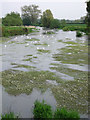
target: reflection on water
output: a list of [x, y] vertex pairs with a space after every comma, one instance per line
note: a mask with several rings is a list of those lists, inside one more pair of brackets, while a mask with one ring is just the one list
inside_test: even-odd
[[3, 99], [3, 103], [2, 101], [3, 107], [2, 112], [4, 113], [8, 111], [8, 112], [12, 111], [16, 114], [18, 115], [19, 113], [19, 117], [28, 118], [32, 118], [33, 116], [33, 109], [35, 100], [38, 100], [42, 102], [42, 100], [45, 100], [46, 103], [52, 106], [53, 110], [55, 110], [56, 106], [56, 101], [53, 95], [52, 96], [52, 92], [48, 89], [44, 92], [46, 93], [43, 93], [40, 91], [36, 89], [33, 89], [32, 93], [30, 95], [22, 94], [18, 96], [11, 96], [7, 93], [4, 91], [3, 92], [3, 97], [2, 95]]

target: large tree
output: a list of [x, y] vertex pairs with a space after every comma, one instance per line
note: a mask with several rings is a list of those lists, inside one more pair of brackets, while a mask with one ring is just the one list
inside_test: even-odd
[[22, 24], [22, 20], [19, 13], [11, 12], [11, 13], [6, 15], [6, 17], [2, 18], [2, 24], [6, 26], [21, 26]]
[[32, 25], [36, 24], [37, 20], [38, 19], [41, 12], [40, 8], [39, 10], [38, 8], [40, 7], [36, 5], [32, 5], [26, 6], [26, 5], [21, 8], [22, 12], [22, 16], [23, 22], [24, 25], [28, 25], [32, 24]]
[[87, 14], [87, 19], [88, 29], [89, 35], [90, 33], [90, 0], [87, 2], [87, 8], [86, 9], [88, 13]]
[[49, 28], [53, 19], [53, 15], [51, 11], [52, 10], [47, 9], [44, 13], [43, 11], [42, 20], [42, 22], [43, 26]]

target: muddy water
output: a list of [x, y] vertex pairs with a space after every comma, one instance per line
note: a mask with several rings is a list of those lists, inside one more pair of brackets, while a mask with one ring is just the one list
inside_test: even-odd
[[[4, 42], [0, 43], [0, 48], [2, 45], [2, 51], [0, 54], [0, 56], [2, 60], [2, 67], [0, 70], [1, 72], [5, 72], [5, 70], [10, 70], [16, 72], [13, 70], [17, 70], [26, 72], [33, 71], [33, 72], [38, 71], [48, 71], [53, 73], [58, 77], [49, 79], [49, 77], [46, 77], [44, 83], [45, 81], [43, 88], [45, 85], [46, 89], [42, 94], [41, 89], [37, 89], [37, 85], [32, 85], [35, 87], [32, 87], [32, 91], [27, 95], [27, 92], [21, 91], [20, 90], [20, 94], [16, 94], [14, 91], [14, 86], [12, 91], [8, 85], [8, 81], [3, 81], [2, 83], [4, 88], [2, 93], [2, 101], [3, 99], [2, 106], [2, 112], [4, 113], [10, 111], [12, 111], [16, 113], [20, 113], [19, 116], [24, 118], [27, 117], [33, 117], [32, 110], [33, 112], [33, 105], [36, 99], [39, 99], [40, 101], [44, 99], [47, 103], [51, 105], [54, 110], [56, 107], [61, 107], [65, 106], [69, 109], [74, 109], [78, 111], [79, 111], [79, 113], [83, 115], [87, 115], [87, 110], [88, 112], [87, 105], [87, 92], [88, 94], [87, 85], [87, 77], [88, 79], [87, 73], [88, 69], [87, 64], [88, 59], [87, 48], [87, 43], [86, 36], [84, 36], [80, 38], [76, 38], [76, 32], [64, 32], [61, 30], [57, 30], [59, 31], [53, 30], [56, 34], [44, 34], [42, 33], [49, 30], [44, 30], [40, 28], [39, 32], [35, 32], [28, 35], [15, 36]], [[36, 84], [34, 80], [34, 75], [30, 81], [32, 84]], [[37, 84], [41, 84], [41, 78]], [[8, 80], [9, 80], [10, 75], [7, 79]], [[72, 99], [73, 101], [71, 105], [71, 103]], [[11, 81], [14, 82], [16, 81]], [[70, 98], [69, 100], [67, 99]]]

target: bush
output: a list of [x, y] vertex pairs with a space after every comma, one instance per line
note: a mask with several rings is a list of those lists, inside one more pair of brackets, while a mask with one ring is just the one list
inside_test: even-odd
[[75, 118], [77, 119], [75, 120], [79, 120], [80, 116], [79, 115], [76, 111], [67, 111], [67, 109], [63, 108], [61, 109], [57, 109], [54, 114], [54, 120], [55, 118], [58, 119], [56, 118], [60, 119], [65, 120], [63, 119], [70, 120], [68, 119], [73, 120]]
[[36, 101], [34, 104], [34, 111], [33, 109], [34, 118], [52, 118], [52, 111], [51, 106], [44, 103], [44, 100], [41, 104], [39, 101]]
[[63, 31], [70, 31], [70, 28], [69, 27], [65, 27], [64, 26]]
[[76, 31], [76, 37], [82, 37], [82, 33], [80, 31]]
[[15, 118], [19, 118], [17, 117], [16, 117], [14, 113], [12, 112], [8, 113], [7, 113], [1, 116], [1, 120], [9, 120]]

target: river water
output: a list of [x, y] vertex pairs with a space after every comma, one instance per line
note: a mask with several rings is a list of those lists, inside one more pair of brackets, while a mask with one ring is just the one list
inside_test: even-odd
[[[11, 70], [14, 74], [15, 71], [21, 71], [26, 72], [33, 71], [33, 72], [37, 71], [39, 72], [44, 71], [48, 71], [54, 73], [59, 78], [50, 79], [46, 79], [45, 77], [45, 85], [49, 85], [44, 92], [37, 88], [38, 85], [33, 87], [31, 85], [32, 89], [31, 93], [27, 94], [26, 92], [22, 91], [18, 94], [16, 94], [15, 92], [11, 92], [15, 90], [9, 88], [13, 86], [10, 86], [6, 85], [7, 83], [8, 82], [4, 80], [9, 77], [3, 77], [2, 86], [0, 86], [0, 91], [2, 88], [2, 113], [6, 113], [11, 111], [23, 118], [32, 118], [33, 116], [33, 109], [35, 100], [41, 100], [39, 101], [45, 100], [47, 104], [51, 104], [53, 111], [57, 107], [61, 107], [65, 106], [70, 109], [72, 108], [79, 111], [80, 115], [85, 117], [87, 114], [88, 110], [87, 105], [88, 107], [88, 98], [87, 100], [88, 94], [87, 86], [88, 72], [87, 74], [88, 68], [88, 53], [87, 40], [85, 34], [83, 37], [79, 38], [76, 37], [76, 33], [75, 31], [71, 31], [65, 32], [61, 30], [53, 30], [56, 34], [43, 34], [43, 32], [50, 31], [52, 30], [43, 30], [42, 28], [38, 27], [39, 31], [40, 32], [34, 32], [28, 35], [22, 35], [11, 37], [7, 40], [1, 43], [0, 44], [0, 48], [2, 48], [0, 55], [0, 64], [3, 66], [0, 68], [0, 72], [3, 72]], [[34, 84], [34, 77], [29, 81], [33, 84]], [[38, 84], [42, 84], [40, 80]], [[70, 107], [70, 104], [73, 99], [73, 101]], [[70, 98], [69, 100], [67, 99]]]

